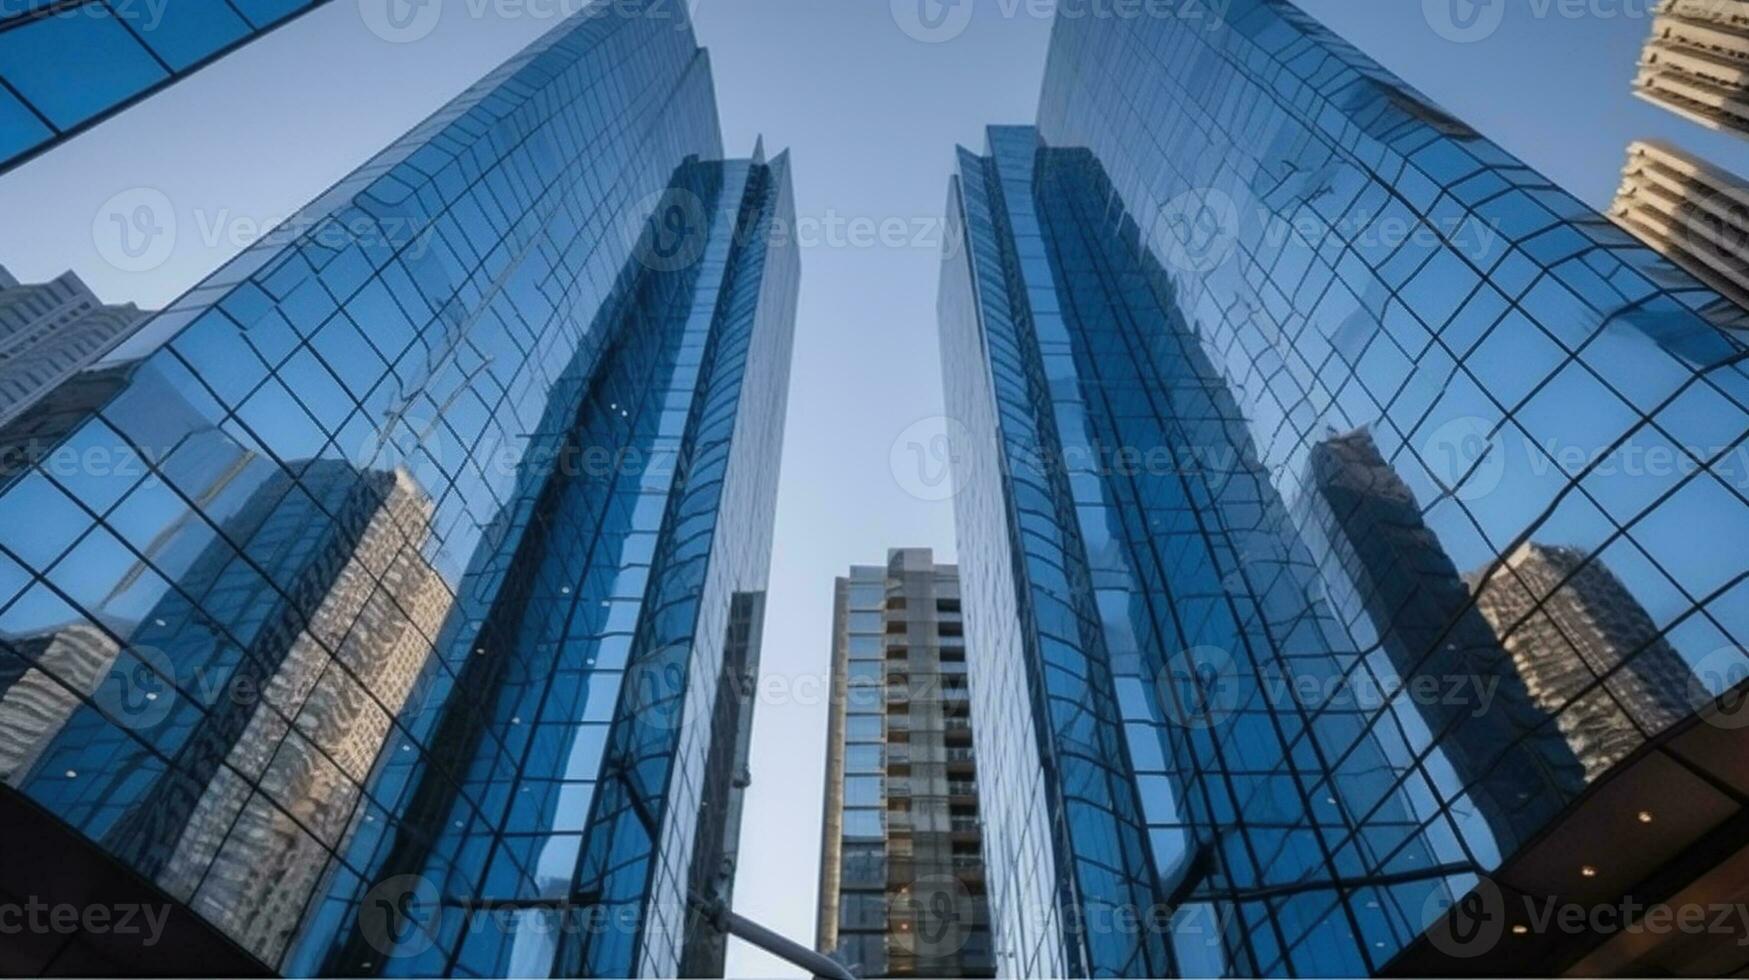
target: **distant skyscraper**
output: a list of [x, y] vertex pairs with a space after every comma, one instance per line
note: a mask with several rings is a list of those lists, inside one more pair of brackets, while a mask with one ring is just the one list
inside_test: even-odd
[[1614, 220], [1686, 272], [1710, 286], [1731, 302], [1708, 314], [1722, 325], [1743, 326], [1749, 313], [1749, 239], [1749, 186], [1736, 176], [1669, 145], [1653, 141], [1637, 141], [1630, 145], [1621, 185], [1611, 211]]
[[[794, 239], [774, 231], [794, 214], [787, 157], [723, 160], [708, 60], [676, 5], [619, 1], [583, 9], [336, 186], [288, 225], [300, 234], [266, 237], [5, 429], [0, 486], [0, 828], [51, 825], [62, 854], [0, 888], [51, 902], [158, 889], [188, 929], [177, 949], [222, 972], [306, 975], [634, 976], [721, 969], [723, 938], [692, 900], [728, 897], [763, 609], [799, 270]], [[80, 971], [80, 943], [28, 948], [0, 935], [0, 961], [24, 973]], [[102, 950], [151, 971], [154, 950]]]
[[1749, 0], [1659, 0], [1650, 38], [1643, 52], [1634, 90], [1638, 96], [1708, 127], [1749, 137]]
[[[134, 2], [130, 0], [65, 0], [61, 2], [13, 4], [0, 14], [0, 174], [179, 80], [328, 0], [238, 0], [222, 3]], [[417, 16], [421, 3], [408, 4], [405, 14]]]
[[937, 565], [929, 549], [895, 549], [886, 566], [856, 566], [835, 587], [832, 676], [818, 938], [818, 946], [865, 977], [977, 977], [994, 975], [984, 890], [980, 822], [958, 572], [952, 565]]
[[[1727, 776], [1722, 759], [1749, 748], [1670, 702], [1677, 659], [1716, 695], [1742, 674], [1749, 561], [1731, 541], [1749, 533], [1749, 511], [1723, 450], [1749, 436], [1749, 347], [1709, 319], [1726, 301], [1281, 0], [1190, 1], [1133, 17], [1057, 16], [1037, 127], [993, 127], [982, 152], [960, 151], [939, 304], [948, 412], [958, 423], [956, 516], [978, 746], [980, 793], [996, 961], [1004, 976], [1196, 976], [1561, 971], [1599, 938], [1507, 926], [1499, 890], [1617, 900], [1657, 873], [1686, 884], [1701, 872], [1660, 858], [1693, 845]], [[1560, 541], [1574, 583], [1606, 574], [1582, 589], [1599, 612], [1547, 611], [1562, 632], [1589, 624], [1599, 672], [1553, 682], [1523, 661], [1544, 619], [1493, 619], [1495, 580], [1473, 595], [1462, 572], [1495, 567], [1530, 541]], [[1641, 746], [1611, 767], [1573, 738], [1611, 672], [1643, 690], [1615, 696]], [[1669, 739], [1691, 732], [1718, 755], [1685, 754], [1712, 783], [1666, 768]], [[1480, 931], [1452, 925], [1478, 903], [1495, 912]], [[1673, 958], [1638, 949], [1637, 969], [1670, 972]]]
[[71, 376], [89, 366], [122, 341], [149, 315], [133, 305], [103, 305], [77, 275], [70, 272], [44, 284], [23, 285], [0, 267], [0, 427], [6, 424]]

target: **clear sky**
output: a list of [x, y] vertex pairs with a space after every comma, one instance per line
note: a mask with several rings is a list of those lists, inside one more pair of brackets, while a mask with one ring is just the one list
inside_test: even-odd
[[[793, 149], [799, 214], [819, 240], [807, 247], [763, 662], [769, 687], [758, 709], [737, 907], [806, 943], [813, 937], [825, 713], [821, 690], [829, 648], [831, 579], [852, 564], [879, 563], [893, 546], [934, 546], [944, 561], [953, 558], [951, 504], [913, 497], [911, 473], [896, 477], [888, 460], [902, 432], [942, 412], [934, 313], [940, 220], [954, 143], [980, 146], [982, 125], [1033, 119], [1050, 26], [1038, 0], [956, 0], [972, 12], [963, 32], [931, 43], [915, 38], [917, 0], [693, 0], [700, 40], [711, 48], [727, 147], [745, 154], [761, 132], [772, 150]], [[240, 248], [248, 231], [294, 210], [553, 23], [560, 0], [445, 0], [432, 33], [410, 43], [387, 43], [365, 26], [374, 0], [338, 0], [0, 180], [0, 262], [28, 282], [74, 268], [107, 300], [163, 305]], [[1308, 10], [1453, 112], [1595, 205], [1608, 202], [1629, 139], [1660, 136], [1749, 175], [1749, 143], [1714, 134], [1631, 98], [1628, 89], [1652, 0], [1488, 0], [1479, 11], [1505, 9], [1504, 19], [1481, 41], [1455, 42], [1448, 11], [1468, 9], [1470, 0], [1298, 0]], [[178, 215], [175, 248], [162, 266], [126, 273], [105, 261], [92, 226], [107, 200], [139, 187], [164, 193]], [[795, 973], [750, 949], [731, 952], [731, 975]], [[904, 231], [892, 245], [857, 241], [854, 227], [882, 223]], [[1077, 11], [1112, 10], [1110, 0], [1061, 0]]]

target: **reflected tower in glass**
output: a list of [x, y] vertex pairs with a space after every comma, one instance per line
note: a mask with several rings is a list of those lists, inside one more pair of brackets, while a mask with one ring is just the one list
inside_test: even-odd
[[311, 975], [607, 976], [721, 971], [723, 940], [692, 900], [728, 899], [736, 843], [799, 277], [787, 156], [724, 160], [708, 59], [674, 4], [597, 3], [555, 28], [155, 317], [119, 347], [0, 429], [0, 821], [9, 837], [46, 843], [0, 856], [0, 889], [52, 901], [146, 895], [172, 909], [177, 955], [93, 933], [42, 946], [0, 936], [7, 968], [30, 973], [181, 972]]
[[1735, 543], [1749, 537], [1749, 348], [1715, 316], [1727, 301], [1282, 0], [1187, 1], [1107, 17], [1058, 14], [1037, 125], [991, 128], [982, 151], [958, 151], [939, 302], [972, 696], [996, 964], [1002, 975], [1133, 976], [1483, 974], [1732, 972], [1738, 935], [1689, 943], [1549, 930], [1524, 914], [1547, 900], [1605, 904], [1728, 890], [1749, 814], [1741, 723], [1716, 699], [1749, 678], [1749, 560]]

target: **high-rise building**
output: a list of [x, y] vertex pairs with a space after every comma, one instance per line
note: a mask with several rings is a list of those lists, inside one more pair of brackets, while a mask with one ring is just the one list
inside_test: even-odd
[[148, 315], [132, 304], [104, 305], [75, 273], [69, 272], [47, 283], [24, 285], [0, 267], [0, 428], [64, 381], [100, 359], [141, 324]]
[[1651, 34], [1642, 54], [1633, 90], [1640, 97], [1708, 127], [1749, 137], [1749, 0], [1661, 0], [1655, 9]]
[[1670, 145], [1644, 139], [1630, 145], [1621, 184], [1610, 213], [1618, 223], [1689, 274], [1713, 288], [1729, 301], [1708, 314], [1722, 325], [1741, 327], [1749, 312], [1749, 234], [1749, 189], [1740, 178]]
[[0, 935], [7, 973], [214, 972], [308, 975], [661, 975], [722, 969], [720, 917], [696, 910], [729, 897], [757, 662], [799, 271], [787, 156], [723, 160], [708, 59], [674, 5], [603, 1], [561, 24], [309, 206], [284, 235], [264, 238], [7, 428], [0, 504], [0, 829], [44, 844], [0, 855], [0, 881], [9, 896], [145, 896], [169, 908], [174, 951], [87, 931], [43, 946]]
[[957, 568], [936, 563], [930, 549], [894, 549], [882, 566], [855, 566], [835, 584], [832, 671], [817, 946], [863, 977], [986, 977], [994, 974], [983, 880], [982, 844], [966, 652]]
[[[15, 4], [0, 13], [0, 174], [57, 145], [323, 3], [328, 0], [238, 0], [222, 3], [185, 4], [115, 0], [64, 0], [60, 2]], [[412, 27], [422, 4], [414, 3], [401, 12]]]
[[[1749, 533], [1749, 503], [1730, 451], [1749, 435], [1749, 347], [1708, 318], [1725, 300], [1282, 0], [1189, 1], [1129, 17], [1057, 17], [1037, 126], [991, 128], [983, 152], [959, 152], [939, 305], [949, 414], [956, 420], [956, 511], [995, 960], [1001, 975], [1154, 976], [1552, 973], [1730, 971], [1744, 966], [1735, 938], [1570, 934], [1524, 915], [1547, 902], [1666, 901], [1685, 888], [1727, 889], [1747, 814], [1733, 762], [1746, 748], [1712, 702], [1749, 673], [1749, 562], [1728, 542]], [[1559, 576], [1513, 565], [1531, 542], [1561, 556]], [[1602, 690], [1631, 724], [1592, 738]], [[1502, 615], [1501, 589], [1530, 594], [1530, 616]]]

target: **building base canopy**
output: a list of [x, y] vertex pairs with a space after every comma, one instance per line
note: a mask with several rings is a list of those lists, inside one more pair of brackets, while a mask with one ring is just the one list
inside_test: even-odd
[[273, 972], [184, 905], [135, 873], [14, 789], [0, 785], [0, 976], [165, 977], [271, 977]]
[[1552, 825], [1435, 922], [1385, 968], [1385, 975], [1406, 977], [1607, 976], [1749, 976], [1749, 702], [1749, 687], [1742, 687], [1710, 709], [1650, 741], [1595, 784]]

